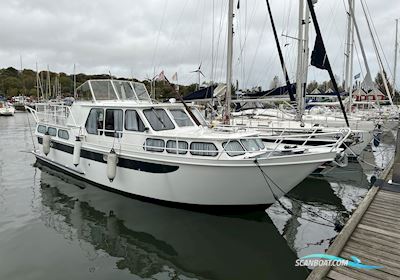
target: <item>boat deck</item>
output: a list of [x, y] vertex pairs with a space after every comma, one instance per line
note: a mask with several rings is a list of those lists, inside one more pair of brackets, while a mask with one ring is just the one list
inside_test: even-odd
[[[315, 268], [306, 280], [325, 279], [341, 279], [345, 280], [358, 279], [368, 280], [377, 279], [400, 279], [400, 192], [384, 190], [378, 187], [374, 186], [369, 191], [349, 220], [327, 251], [326, 254], [337, 256], [350, 260], [352, 255], [361, 259], [362, 263], [366, 265], [370, 265], [383, 266], [383, 268], [369, 270], [352, 268], [347, 266], [335, 267], [323, 266]], [[393, 160], [379, 178], [386, 180], [392, 176], [390, 176], [393, 166]]]

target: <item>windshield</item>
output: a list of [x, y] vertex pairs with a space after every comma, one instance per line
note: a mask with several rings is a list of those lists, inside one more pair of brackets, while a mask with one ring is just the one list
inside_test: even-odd
[[151, 99], [144, 84], [135, 82], [132, 82], [134, 90], [136, 93], [138, 100], [148, 101], [152, 100]]
[[194, 125], [190, 118], [189, 117], [184, 110], [180, 109], [174, 109], [170, 111], [175, 121], [179, 127], [183, 127], [192, 126]]
[[154, 108], [150, 109], [142, 110], [146, 118], [147, 119], [151, 126], [155, 131], [168, 130], [174, 129], [175, 127], [173, 123], [169, 117], [164, 109], [155, 109]]
[[242, 139], [241, 142], [247, 151], [260, 151], [260, 150], [265, 148], [264, 144], [262, 143], [261, 139]]
[[111, 82], [110, 80], [94, 80], [90, 82], [95, 99], [98, 100], [114, 100], [118, 99]]
[[136, 100], [137, 98], [129, 81], [122, 81], [114, 80], [113, 83], [116, 89], [121, 100]]

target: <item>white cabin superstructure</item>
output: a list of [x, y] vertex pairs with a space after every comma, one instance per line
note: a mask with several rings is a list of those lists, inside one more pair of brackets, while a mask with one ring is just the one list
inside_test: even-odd
[[77, 101], [70, 107], [61, 105], [37, 104], [35, 109], [29, 109], [37, 122], [35, 134], [40, 147], [33, 152], [40, 162], [55, 167], [82, 179], [115, 191], [146, 198], [192, 206], [263, 206], [273, 204], [275, 200], [288, 192], [322, 164], [333, 160], [340, 149], [340, 144], [346, 139], [343, 135], [337, 143], [318, 147], [308, 147], [305, 140], [304, 145], [289, 147], [281, 142], [284, 136], [266, 146], [255, 131], [243, 128], [210, 128], [197, 109], [180, 103], [153, 103], [144, 85], [140, 83], [118, 80], [90, 80], [81, 85], [77, 90]]

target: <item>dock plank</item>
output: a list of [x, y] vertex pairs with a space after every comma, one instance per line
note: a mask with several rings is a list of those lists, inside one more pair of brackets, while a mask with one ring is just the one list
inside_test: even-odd
[[361, 224], [365, 224], [373, 226], [377, 226], [379, 228], [393, 230], [394, 232], [398, 232], [400, 235], [400, 229], [399, 224], [393, 223], [393, 221], [390, 221], [388, 222], [383, 219], [375, 219], [370, 217], [370, 218], [364, 216], [362, 220], [360, 222]]
[[[346, 270], [351, 270], [361, 275], [363, 280], [366, 274], [367, 275], [371, 277], [376, 277], [373, 279], [386, 279], [391, 280], [400, 279], [397, 275], [392, 273], [392, 272], [396, 273], [396, 271], [393, 271], [391, 268], [385, 267], [382, 269], [366, 270], [368, 269], [359, 269], [348, 267], [340, 267]], [[352, 258], [350, 257], [354, 255], [354, 251], [350, 253], [344, 250], [341, 254], [340, 256], [347, 259]], [[372, 260], [368, 259], [362, 256], [358, 256], [363, 260], [363, 262], [367, 264], [372, 265], [377, 264]]]
[[375, 249], [384, 250], [391, 253], [399, 255], [399, 259], [400, 257], [400, 245], [398, 244], [394, 244], [388, 241], [375, 237], [370, 237], [363, 235], [359, 235], [354, 233], [351, 237], [348, 242], [352, 241], [363, 245], [375, 250]]
[[395, 255], [388, 252], [380, 251], [372, 251], [369, 247], [361, 246], [358, 244], [353, 243], [349, 241], [349, 242], [344, 249], [344, 252], [348, 252], [350, 254], [356, 254], [357, 257], [364, 259], [364, 258], [370, 261], [369, 265], [381, 265], [386, 268], [390, 268], [392, 271], [391, 273], [400, 277], [400, 263], [396, 260], [398, 260], [398, 255]]
[[360, 223], [359, 225], [361, 226], [361, 225], [373, 227], [377, 229], [383, 230], [392, 234], [394, 234], [400, 236], [400, 231], [399, 229], [387, 224], [385, 224], [382, 222], [374, 222], [363, 219]]
[[[373, 280], [378, 279], [391, 280], [400, 279], [400, 193], [396, 193], [380, 189], [374, 186], [370, 189], [365, 197], [350, 218], [341, 232], [340, 232], [326, 252], [328, 254], [342, 257], [350, 260], [352, 255], [360, 258], [364, 264], [384, 266], [376, 270], [358, 269], [347, 267], [318, 267], [314, 269], [307, 279], [309, 280], [324, 279], [339, 279], [348, 280], [352, 279]], [[392, 159], [380, 176], [381, 180], [386, 180], [392, 169], [394, 160]]]
[[328, 277], [329, 277], [334, 280], [357, 280], [359, 279], [348, 276], [344, 274], [342, 274], [334, 270], [330, 270], [329, 274], [328, 272]]
[[377, 234], [381, 234], [396, 238], [400, 238], [400, 234], [395, 233], [390, 231], [376, 228], [375, 227], [361, 224], [359, 224], [358, 227], [369, 231], [377, 233]]
[[395, 245], [399, 241], [397, 238], [390, 236], [388, 236], [376, 233], [377, 232], [374, 232], [358, 227], [355, 231], [354, 233], [356, 234], [361, 233], [359, 234], [365, 235], [369, 237], [372, 237], [370, 236], [383, 240], [394, 243]]

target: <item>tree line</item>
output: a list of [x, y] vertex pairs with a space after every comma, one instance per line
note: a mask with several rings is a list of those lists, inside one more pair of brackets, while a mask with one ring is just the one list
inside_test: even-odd
[[[37, 73], [30, 69], [18, 70], [12, 67], [0, 69], [0, 95], [9, 98], [16, 96], [22, 95], [37, 99]], [[40, 71], [38, 75], [41, 82], [43, 92], [46, 93], [48, 89], [49, 81], [52, 92], [55, 86], [55, 82], [57, 79], [62, 97], [66, 97], [73, 96], [74, 88], [74, 76], [72, 75], [61, 72]], [[135, 81], [144, 82], [150, 94], [151, 87], [154, 86], [156, 96], [154, 98], [161, 100], [167, 99], [175, 96], [176, 95], [172, 87], [167, 82], [161, 81], [154, 81], [152, 86], [150, 80], [140, 81], [136, 79], [132, 79]], [[110, 79], [110, 74], [101, 74], [91, 75], [80, 73], [75, 76], [77, 88], [86, 81], [92, 79]], [[192, 84], [187, 86], [179, 85], [179, 93], [183, 96], [196, 90], [196, 84]], [[113, 79], [125, 79], [123, 78], [112, 76]], [[55, 94], [50, 95], [55, 98]], [[39, 94], [41, 97], [41, 92]]]

